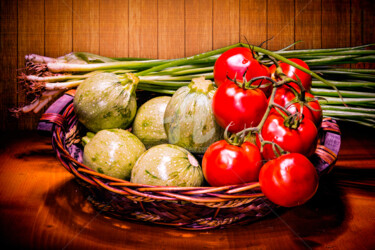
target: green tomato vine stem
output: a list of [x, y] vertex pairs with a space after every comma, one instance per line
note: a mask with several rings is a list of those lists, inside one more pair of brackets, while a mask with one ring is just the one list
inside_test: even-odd
[[318, 75], [315, 73], [299, 65], [280, 55], [276, 53], [259, 47], [253, 46], [250, 48], [257, 52], [260, 52], [290, 65], [310, 75], [331, 87], [336, 90], [339, 96], [342, 99], [340, 92], [336, 86]]

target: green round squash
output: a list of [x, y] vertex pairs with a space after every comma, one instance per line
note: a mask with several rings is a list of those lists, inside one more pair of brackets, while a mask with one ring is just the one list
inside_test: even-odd
[[166, 107], [171, 98], [170, 96], [160, 96], [151, 99], [144, 103], [138, 110], [135, 118], [133, 124], [133, 132], [144, 144], [148, 148], [156, 145], [163, 144], [168, 142], [167, 136], [164, 129], [163, 120]]
[[193, 79], [189, 85], [180, 88], [175, 92], [166, 109], [164, 116], [164, 125], [169, 143], [180, 146], [193, 153], [204, 153], [210, 144], [223, 138], [223, 130], [216, 122], [212, 110], [212, 99], [215, 92], [215, 88], [213, 84], [210, 80], [205, 80], [203, 77]]
[[183, 148], [175, 145], [167, 144], [161, 144], [163, 145], [158, 145], [151, 148], [142, 154], [137, 161], [131, 173], [131, 182], [150, 185], [163, 186], [202, 186], [204, 179], [202, 170], [198, 162], [193, 155]]
[[131, 171], [137, 160], [146, 149], [142, 142], [133, 134], [126, 130], [118, 129], [110, 129], [108, 130], [102, 130], [95, 134], [91, 133], [87, 136], [83, 138], [84, 144], [85, 142], [83, 157], [83, 163], [97, 172], [105, 174], [116, 178], [130, 180]]
[[87, 128], [91, 131], [96, 132], [105, 129], [117, 128], [126, 129], [131, 123], [135, 116], [137, 108], [135, 90], [137, 86], [138, 80], [133, 74], [126, 74], [122, 76], [119, 76], [113, 73], [99, 73], [84, 80], [77, 88], [74, 98], [74, 109], [79, 121]]

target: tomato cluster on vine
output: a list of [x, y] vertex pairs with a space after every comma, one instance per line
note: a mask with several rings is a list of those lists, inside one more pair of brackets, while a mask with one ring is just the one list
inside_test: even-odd
[[[240, 47], [225, 51], [217, 60], [214, 67], [214, 77], [215, 83], [218, 87], [212, 100], [212, 110], [218, 124], [226, 129], [225, 140], [214, 143], [208, 148], [203, 157], [202, 166], [204, 175], [209, 184], [213, 186], [234, 185], [259, 181], [261, 190], [269, 200], [281, 206], [289, 207], [303, 204], [315, 194], [318, 186], [318, 175], [316, 169], [309, 159], [315, 151], [317, 145], [318, 133], [322, 120], [322, 111], [318, 101], [310, 92], [312, 81], [308, 65], [302, 60], [295, 58], [285, 62], [278, 62], [272, 58], [268, 58], [272, 63], [269, 67], [261, 63], [258, 56], [250, 48]], [[302, 67], [307, 70], [297, 69]]]

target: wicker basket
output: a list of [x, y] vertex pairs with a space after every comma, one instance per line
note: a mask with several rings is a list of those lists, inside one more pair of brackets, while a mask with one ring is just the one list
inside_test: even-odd
[[[82, 164], [82, 147], [80, 143], [81, 136], [86, 132], [83, 126], [78, 122], [73, 109], [73, 102], [74, 91], [69, 91], [57, 100], [42, 116], [38, 129], [45, 132], [52, 132], [52, 144], [62, 165], [72, 174], [87, 193], [89, 199], [97, 210], [104, 214], [121, 219], [129, 219], [193, 230], [201, 230], [226, 227], [233, 224], [246, 223], [264, 217], [273, 211], [277, 206], [269, 201], [262, 193], [258, 183], [249, 183], [245, 184], [219, 187], [166, 187], [137, 184], [107, 176], [96, 172]], [[323, 121], [318, 144], [315, 155], [311, 159], [320, 174], [330, 171], [337, 158], [341, 139], [339, 129], [335, 121], [326, 117]]]

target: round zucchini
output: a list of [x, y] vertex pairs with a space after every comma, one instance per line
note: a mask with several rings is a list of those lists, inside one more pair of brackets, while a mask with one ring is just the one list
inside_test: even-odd
[[166, 107], [171, 98], [170, 96], [160, 96], [151, 99], [144, 103], [138, 110], [135, 118], [133, 124], [133, 132], [144, 144], [148, 148], [156, 145], [163, 144], [168, 142], [167, 136], [164, 129], [163, 120]]
[[202, 186], [204, 179], [202, 170], [196, 158], [184, 148], [175, 145], [167, 144], [161, 144], [163, 145], [158, 145], [151, 148], [142, 154], [137, 161], [131, 173], [131, 182], [150, 185], [163, 186]]
[[223, 138], [223, 130], [216, 122], [212, 110], [212, 98], [216, 89], [211, 80], [206, 80], [202, 77], [193, 79], [189, 85], [180, 88], [175, 92], [167, 106], [164, 116], [164, 127], [170, 144], [178, 145], [193, 153], [204, 153], [210, 144]]
[[108, 130], [102, 130], [95, 134], [90, 133], [82, 139], [85, 144], [83, 156], [83, 163], [96, 171], [116, 178], [130, 180], [131, 171], [137, 160], [146, 149], [142, 142], [133, 134], [126, 130], [118, 129], [110, 129]]
[[96, 132], [105, 129], [117, 128], [126, 129], [131, 123], [135, 116], [137, 108], [135, 92], [138, 82], [138, 78], [132, 74], [128, 73], [121, 77], [113, 73], [100, 73], [85, 79], [78, 87], [74, 99], [74, 109], [79, 121], [87, 128], [91, 131]]

